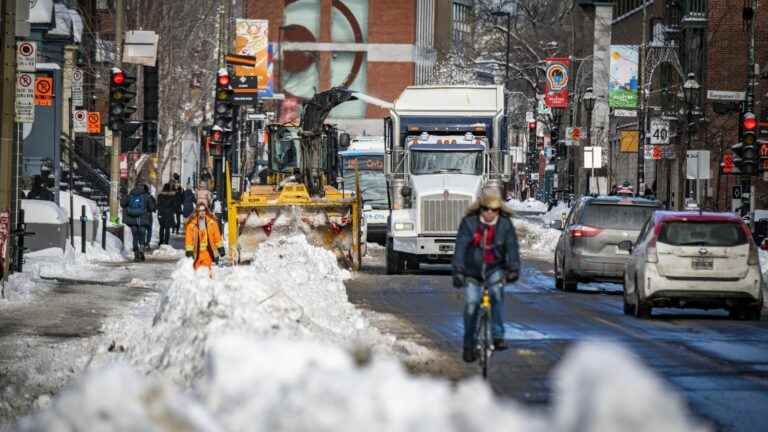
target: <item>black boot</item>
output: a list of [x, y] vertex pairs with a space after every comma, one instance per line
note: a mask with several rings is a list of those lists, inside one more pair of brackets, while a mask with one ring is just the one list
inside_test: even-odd
[[463, 360], [468, 363], [473, 363], [476, 359], [476, 352], [475, 348], [469, 348], [465, 347], [463, 350]]
[[140, 262], [142, 259], [142, 254], [139, 249], [134, 249], [134, 261], [136, 262]]

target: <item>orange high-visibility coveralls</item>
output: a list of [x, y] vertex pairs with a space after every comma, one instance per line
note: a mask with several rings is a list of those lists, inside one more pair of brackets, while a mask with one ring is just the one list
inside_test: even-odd
[[199, 211], [195, 211], [186, 222], [185, 231], [185, 251], [194, 253], [194, 270], [204, 265], [210, 269], [213, 263], [213, 259], [218, 250], [224, 246], [216, 217], [207, 211], [205, 213], [205, 223], [206, 229], [200, 231], [199, 222]]

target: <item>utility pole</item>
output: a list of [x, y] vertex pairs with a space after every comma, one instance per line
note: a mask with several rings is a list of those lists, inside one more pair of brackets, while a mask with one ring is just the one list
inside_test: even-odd
[[7, 213], [7, 226], [3, 227], [7, 232], [5, 241], [7, 253], [2, 257], [2, 268], [0, 268], [0, 279], [4, 281], [7, 277], [11, 255], [12, 233], [11, 217], [12, 205], [16, 192], [13, 187], [13, 157], [15, 118], [16, 51], [15, 23], [16, 7], [16, 1], [1, 1], [0, 6], [0, 31], [2, 35], [2, 44], [0, 48], [2, 63], [0, 67], [0, 100], [1, 115], [0, 120], [0, 213]]
[[[110, 200], [110, 214], [113, 222], [119, 221], [119, 211], [120, 207], [119, 202], [120, 166], [119, 156], [121, 148], [121, 131], [113, 131], [112, 142], [111, 167]], [[124, 33], [124, 0], [115, 0], [116, 11], [115, 16], [115, 48], [116, 52], [115, 67], [121, 67], [122, 59], [122, 49]]]
[[648, 25], [647, 6], [643, 0], [642, 11], [642, 23], [641, 40], [639, 56], [640, 60], [639, 75], [639, 97], [640, 103], [638, 119], [639, 139], [637, 155], [637, 166], [636, 194], [638, 195], [644, 191], [645, 176], [644, 163], [644, 149], [646, 142], [646, 132], [647, 104], [645, 88], [647, 84], [645, 81], [645, 74], [647, 58], [647, 29]]
[[[756, 69], [756, 38], [757, 26], [758, 4], [758, 0], [751, 0], [752, 17], [749, 22], [750, 26], [749, 31], [749, 43], [747, 67], [748, 67], [747, 76], [746, 107], [746, 112], [758, 113], [756, 109], [757, 105], [756, 101], [758, 83]], [[750, 202], [749, 213], [751, 220], [756, 206], [756, 196], [755, 179], [750, 177], [750, 191], [749, 204]]]

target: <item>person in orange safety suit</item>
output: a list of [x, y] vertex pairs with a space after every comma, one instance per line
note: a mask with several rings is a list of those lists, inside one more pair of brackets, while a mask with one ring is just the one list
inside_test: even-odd
[[223, 257], [225, 253], [223, 242], [216, 217], [209, 211], [207, 201], [203, 200], [198, 200], [196, 210], [188, 219], [185, 225], [185, 253], [187, 257], [194, 257], [194, 270], [204, 266], [210, 270], [213, 263], [218, 264], [219, 256]]

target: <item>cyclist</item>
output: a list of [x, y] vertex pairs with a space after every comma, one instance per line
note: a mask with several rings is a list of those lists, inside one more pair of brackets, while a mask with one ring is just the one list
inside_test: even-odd
[[491, 192], [483, 192], [479, 199], [470, 206], [458, 229], [453, 262], [453, 286], [465, 289], [463, 358], [466, 363], [476, 361], [476, 347], [475, 332], [483, 289], [481, 285], [486, 284], [491, 298], [491, 326], [494, 348], [498, 350], [506, 349], [502, 314], [503, 306], [503, 288], [506, 283], [514, 282], [518, 279], [520, 268], [518, 244], [516, 233], [511, 217], [513, 213], [504, 204], [499, 196]]

